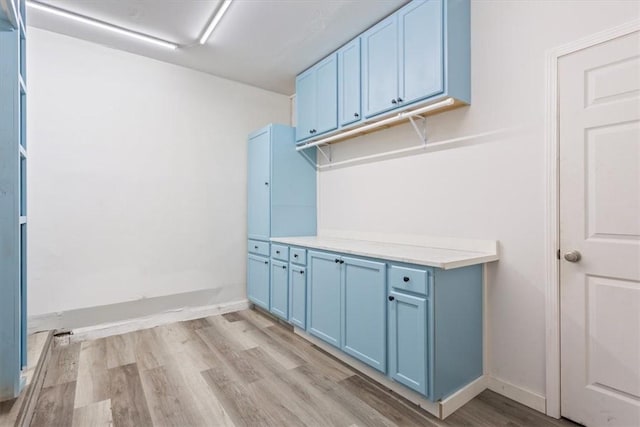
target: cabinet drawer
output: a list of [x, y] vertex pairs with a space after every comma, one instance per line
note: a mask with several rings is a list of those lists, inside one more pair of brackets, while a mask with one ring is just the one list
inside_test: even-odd
[[269, 244], [270, 243], [261, 241], [253, 240], [249, 240], [248, 243], [248, 252], [257, 254], [265, 256], [269, 256]]
[[396, 289], [408, 291], [418, 294], [428, 295], [428, 278], [431, 271], [428, 270], [404, 267], [393, 265], [391, 265], [389, 269], [389, 286]]
[[290, 256], [289, 261], [296, 264], [301, 265], [306, 265], [306, 250], [301, 248], [291, 248], [290, 251]]
[[272, 244], [271, 249], [271, 256], [272, 258], [284, 261], [288, 261], [289, 253], [289, 247], [287, 246], [282, 245], [278, 244]]

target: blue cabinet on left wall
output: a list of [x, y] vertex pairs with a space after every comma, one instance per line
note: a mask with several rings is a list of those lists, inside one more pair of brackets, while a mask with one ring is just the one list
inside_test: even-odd
[[27, 272], [26, 268], [27, 240], [26, 172], [27, 162], [26, 115], [27, 88], [26, 83], [26, 51], [25, 0], [0, 0], [0, 270], [0, 401], [16, 397], [24, 386], [24, 377], [21, 373], [27, 364], [27, 296]]
[[[248, 141], [247, 224], [248, 243], [247, 274], [247, 294], [251, 302], [284, 318], [288, 317], [288, 302], [284, 299], [282, 290], [286, 289], [288, 272], [276, 258], [275, 264], [270, 258], [270, 237], [316, 235], [316, 186], [315, 151], [307, 149], [303, 155], [295, 149], [295, 129], [286, 125], [271, 124], [249, 135]], [[272, 266], [278, 264], [283, 273], [274, 275], [282, 282], [273, 293], [271, 287]]]

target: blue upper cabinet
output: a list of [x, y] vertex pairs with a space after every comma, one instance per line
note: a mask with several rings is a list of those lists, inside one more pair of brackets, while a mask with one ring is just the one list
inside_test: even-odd
[[[248, 198], [247, 202], [248, 212], [248, 238], [267, 241], [272, 237], [310, 235], [316, 234], [316, 167], [306, 157], [295, 150], [294, 129], [287, 126], [273, 124], [253, 133], [249, 136], [248, 147]], [[307, 150], [306, 155], [315, 161], [315, 152]]]
[[[470, 105], [470, 0], [413, 0], [363, 33], [355, 39], [337, 51], [338, 63], [338, 123], [340, 127], [355, 127], [359, 121], [372, 121], [392, 113], [421, 106], [451, 97], [455, 106]], [[298, 128], [297, 141], [302, 141], [336, 129], [336, 125], [318, 127], [318, 122], [308, 118], [318, 116], [319, 92], [310, 89], [309, 73], [314, 74], [314, 67], [298, 76], [296, 83]], [[321, 61], [318, 65], [334, 61], [335, 53]], [[360, 62], [355, 56], [360, 47]], [[327, 87], [327, 103], [329, 94], [334, 95]], [[358, 86], [361, 92], [357, 95]]]
[[317, 78], [315, 69], [311, 69], [306, 72], [298, 76], [296, 80], [296, 118], [297, 122], [296, 131], [296, 140], [299, 141], [313, 136], [313, 128], [315, 124], [316, 112], [316, 80]]
[[443, 32], [443, 0], [418, 0], [410, 3], [363, 34], [363, 98], [366, 117], [372, 117], [390, 110], [394, 110], [444, 92]]
[[361, 71], [360, 38], [357, 38], [338, 51], [338, 105], [339, 123], [341, 127], [361, 120]]
[[297, 93], [296, 98], [296, 115], [297, 119], [296, 140], [299, 141], [323, 134], [337, 128], [337, 55], [334, 53], [297, 77], [296, 82]]
[[442, 0], [428, 0], [424, 1], [413, 2], [398, 13], [400, 58], [399, 63], [399, 102], [407, 104], [442, 93], [444, 89], [443, 80], [443, 19]]
[[399, 58], [398, 41], [398, 16], [394, 14], [377, 24], [362, 35], [362, 83], [363, 91], [362, 96], [365, 118], [396, 108], [398, 104], [398, 85], [399, 75], [398, 62]]

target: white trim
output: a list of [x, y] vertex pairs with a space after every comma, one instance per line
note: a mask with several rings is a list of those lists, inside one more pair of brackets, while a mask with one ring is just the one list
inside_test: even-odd
[[197, 319], [246, 309], [250, 306], [248, 300], [242, 300], [227, 303], [197, 307], [188, 307], [178, 311], [170, 311], [153, 315], [138, 318], [75, 329], [73, 330], [70, 338], [70, 342], [76, 342], [101, 338], [114, 335], [117, 335], [176, 322]]
[[487, 377], [487, 388], [493, 391], [531, 408], [543, 413], [545, 412], [546, 405], [546, 401], [545, 397], [539, 394], [508, 382], [499, 379], [495, 377]]
[[487, 381], [484, 375], [473, 381], [443, 400], [436, 402], [429, 401], [423, 396], [393, 381], [385, 375], [363, 363], [350, 357], [335, 347], [326, 343], [323, 341], [310, 335], [301, 329], [294, 327], [294, 332], [301, 337], [343, 362], [411, 402], [417, 405], [429, 413], [440, 419], [444, 419], [474, 398], [487, 388]]
[[546, 195], [545, 236], [546, 318], [546, 356], [545, 360], [546, 372], [546, 415], [557, 418], [561, 417], [560, 398], [560, 328], [559, 263], [555, 252], [559, 249], [559, 204], [558, 157], [559, 143], [557, 130], [558, 120], [558, 111], [557, 107], [558, 99], [557, 75], [559, 58], [578, 51], [640, 30], [640, 20], [635, 20], [630, 22], [589, 36], [547, 51], [546, 56], [545, 146], [546, 150]]

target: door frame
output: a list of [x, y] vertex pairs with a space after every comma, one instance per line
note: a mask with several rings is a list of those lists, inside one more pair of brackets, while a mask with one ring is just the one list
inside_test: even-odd
[[573, 53], [629, 34], [640, 30], [640, 20], [635, 20], [548, 50], [545, 55], [545, 171], [546, 181], [545, 226], [545, 267], [546, 287], [545, 291], [546, 301], [545, 307], [546, 325], [545, 331], [546, 353], [545, 359], [546, 375], [546, 415], [560, 419], [561, 413], [561, 396], [560, 371], [561, 367], [560, 342], [560, 301], [559, 252], [560, 248], [559, 211], [559, 138], [558, 127], [559, 121], [558, 100], [558, 63], [560, 58]]

